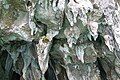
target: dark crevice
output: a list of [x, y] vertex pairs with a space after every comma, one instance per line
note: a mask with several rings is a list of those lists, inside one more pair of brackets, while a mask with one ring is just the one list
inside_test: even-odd
[[[49, 54], [50, 59], [49, 57], [50, 61], [49, 59], [49, 66], [47, 72], [46, 71], [45, 76], [46, 80], [58, 80], [56, 79], [61, 80], [68, 80], [67, 74], [66, 71], [60, 64], [65, 65], [64, 62], [63, 57], [62, 59], [62, 55], [58, 54], [53, 54], [50, 52], [55, 51], [54, 46], [57, 44], [62, 45], [67, 42], [67, 39], [65, 38], [59, 38], [59, 39], [55, 37], [53, 37], [52, 44]], [[60, 68], [61, 68], [61, 70], [59, 74], [57, 76], [56, 74], [55, 70], [56, 72], [56, 66]], [[59, 56], [59, 58], [57, 57], [55, 56]]]
[[20, 80], [20, 75], [15, 72], [13, 72], [12, 79], [10, 80]]
[[61, 71], [58, 75], [58, 79], [61, 80], [69, 80], [66, 72], [65, 68], [61, 67]]
[[99, 45], [103, 45], [104, 44], [104, 40], [103, 35], [102, 37], [100, 33], [98, 33], [98, 39], [97, 37], [96, 41]]
[[53, 4], [53, 0], [51, 0], [50, 3], [52, 6]]
[[36, 16], [34, 16], [34, 20], [33, 20], [35, 23], [37, 28], [41, 30], [42, 29], [43, 29], [43, 33], [41, 34], [46, 35], [47, 33], [47, 25], [38, 20]]
[[32, 6], [32, 4], [29, 0], [26, 5], [29, 7], [30, 6]]
[[103, 68], [101, 61], [101, 59], [97, 57], [96, 65], [98, 68], [100, 72], [100, 76], [101, 80], [108, 80], [107, 77], [105, 70]]
[[[51, 75], [52, 77], [51, 79], [47, 79], [47, 80], [57, 80], [58, 79], [58, 80], [69, 80], [67, 76], [66, 69], [60, 65], [60, 64], [66, 65], [64, 63], [63, 60], [60, 58], [60, 59], [56, 58], [54, 56], [50, 55], [50, 61], [49, 61], [49, 64], [50, 65], [48, 70], [50, 71], [50, 68], [52, 72], [49, 73], [48, 75], [46, 75], [48, 77], [48, 75]], [[55, 71], [56, 71], [56, 69], [60, 68], [61, 69], [60, 71], [59, 74], [56, 75], [55, 76], [56, 72]], [[61, 63], [60, 60], [61, 60]], [[54, 78], [52, 79], [52, 78]], [[51, 74], [52, 74], [52, 75]], [[54, 76], [53, 76], [54, 75]]]
[[56, 3], [56, 8], [58, 5], [59, 0], [57, 0]]
[[40, 29], [42, 28], [43, 29], [43, 33], [42, 34], [46, 36], [47, 32], [47, 25], [46, 25], [39, 21], [36, 21], [36, 27]]
[[56, 76], [53, 68], [52, 65], [51, 66], [49, 62], [48, 66], [49, 65], [47, 70], [45, 74], [45, 79], [48, 80], [57, 80], [55, 76]]
[[73, 1], [76, 3], [79, 3], [75, 0]]
[[3, 50], [1, 54], [0, 60], [0, 64], [3, 70], [5, 71], [5, 65], [8, 53], [6, 50]]
[[66, 3], [69, 3], [70, 1], [71, 0], [66, 0]]

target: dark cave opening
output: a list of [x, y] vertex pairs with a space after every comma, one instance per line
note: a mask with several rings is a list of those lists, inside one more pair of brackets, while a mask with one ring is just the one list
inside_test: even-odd
[[108, 80], [107, 77], [105, 70], [104, 71], [103, 67], [101, 63], [101, 59], [97, 57], [96, 64], [96, 65], [98, 68], [100, 72], [100, 76], [101, 80]]
[[12, 77], [11, 80], [20, 80], [20, 78], [21, 76], [17, 73], [13, 71]]

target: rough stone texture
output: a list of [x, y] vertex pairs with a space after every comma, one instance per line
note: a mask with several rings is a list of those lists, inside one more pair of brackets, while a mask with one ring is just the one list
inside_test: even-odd
[[0, 72], [0, 80], [15, 80], [15, 78], [18, 80], [41, 80], [39, 79], [46, 80], [120, 80], [120, 5], [119, 7], [120, 1], [118, 0], [0, 0]]

